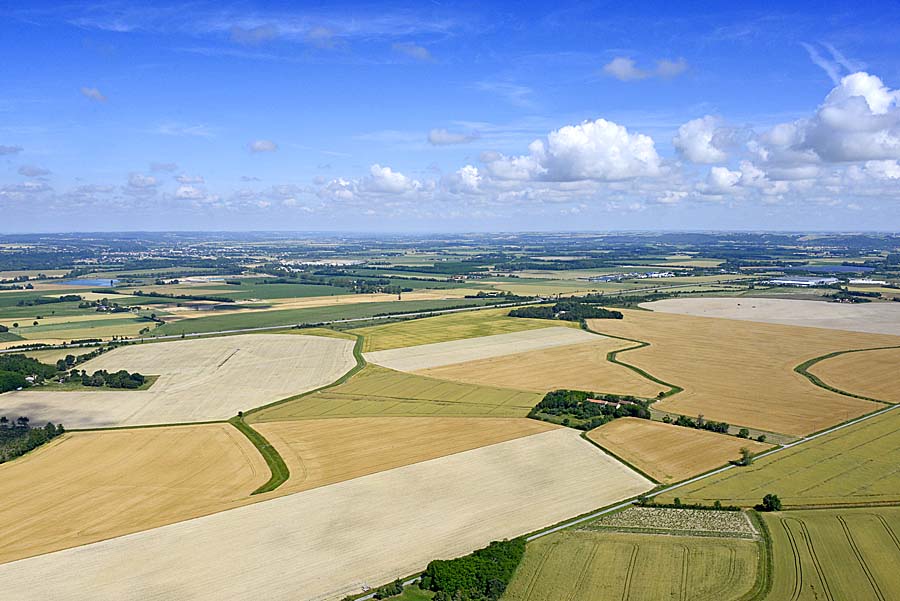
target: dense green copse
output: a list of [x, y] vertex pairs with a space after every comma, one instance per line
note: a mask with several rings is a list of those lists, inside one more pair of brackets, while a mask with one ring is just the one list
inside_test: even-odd
[[62, 425], [55, 425], [49, 421], [43, 428], [30, 428], [28, 417], [20, 417], [10, 421], [6, 416], [0, 416], [0, 464], [24, 454], [62, 434], [65, 430]]
[[82, 371], [80, 376], [82, 385], [96, 387], [105, 387], [127, 389], [137, 389], [144, 385], [146, 380], [144, 376], [138, 373], [130, 373], [125, 370], [121, 370], [111, 373], [104, 370], [99, 370], [90, 375]]
[[592, 429], [620, 417], [633, 417], [650, 419], [649, 402], [632, 396], [623, 396], [608, 394], [599, 394], [575, 390], [556, 390], [547, 393], [543, 399], [529, 412], [529, 417], [586, 430]]
[[618, 311], [610, 310], [590, 304], [576, 301], [561, 301], [552, 306], [524, 307], [510, 311], [509, 316], [513, 317], [547, 319], [556, 319], [568, 321], [581, 321], [585, 319], [623, 319], [623, 314]]
[[525, 541], [521, 537], [516, 539], [491, 542], [488, 547], [476, 551], [469, 555], [451, 560], [435, 560], [429, 563], [422, 577], [422, 587], [436, 592], [434, 601], [494, 601], [499, 599], [509, 583], [525, 552]]
[[10, 371], [0, 370], [0, 393], [1, 393], [27, 386], [27, 382], [22, 374]]
[[40, 362], [23, 354], [5, 354], [0, 356], [0, 371], [13, 372], [25, 376], [37, 375], [39, 379], [53, 377], [56, 373], [55, 367]]

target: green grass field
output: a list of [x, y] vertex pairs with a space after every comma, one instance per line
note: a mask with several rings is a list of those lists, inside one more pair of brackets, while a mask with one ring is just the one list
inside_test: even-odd
[[755, 584], [758, 565], [759, 543], [749, 540], [613, 533], [578, 530], [566, 530], [529, 543], [523, 560], [503, 597], [503, 601], [636, 601], [663, 600], [718, 601], [737, 600], [752, 590]]
[[441, 315], [434, 317], [402, 322], [358, 328], [351, 331], [365, 336], [364, 352], [368, 352], [413, 346], [515, 332], [552, 326], [567, 325], [578, 327], [577, 323], [569, 322], [508, 317], [509, 308]]
[[774, 563], [771, 575], [772, 587], [765, 601], [813, 601], [817, 600], [838, 601], [884, 601], [897, 598], [900, 593], [900, 539], [900, 507], [884, 508], [793, 511], [763, 515], [763, 520], [770, 532]]
[[677, 496], [684, 502], [709, 504], [721, 499], [722, 503], [752, 506], [760, 502], [764, 494], [773, 493], [778, 495], [786, 507], [826, 505], [862, 505], [876, 503], [900, 503], [900, 471], [897, 467], [897, 458], [900, 451], [900, 410], [895, 410], [793, 448], [756, 460], [751, 466], [733, 469], [672, 491], [658, 498], [663, 502], [670, 502]]
[[462, 416], [523, 417], [544, 396], [539, 393], [528, 392], [458, 383], [399, 372], [368, 364], [363, 370], [342, 384], [261, 410], [248, 416], [248, 422], [280, 421], [329, 417], [401, 416]]
[[428, 301], [398, 301], [378, 303], [361, 303], [299, 309], [250, 311], [227, 315], [214, 315], [170, 323], [152, 331], [155, 335], [175, 335], [183, 333], [201, 333], [244, 328], [282, 326], [342, 319], [371, 317], [385, 313], [430, 311], [462, 306], [479, 306], [487, 304], [484, 299], [449, 299]]

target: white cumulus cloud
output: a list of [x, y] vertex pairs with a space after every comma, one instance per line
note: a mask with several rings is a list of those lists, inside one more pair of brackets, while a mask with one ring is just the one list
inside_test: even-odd
[[107, 101], [107, 97], [101, 93], [99, 89], [94, 87], [81, 87], [80, 90], [81, 94], [87, 98], [94, 101], [103, 103]]
[[680, 126], [677, 134], [673, 140], [673, 144], [678, 152], [687, 159], [695, 163], [709, 164], [722, 162], [728, 159], [727, 153], [718, 145], [722, 143], [722, 136], [719, 132], [722, 128], [721, 119], [708, 115], [701, 118], [692, 120]]
[[529, 145], [529, 155], [509, 157], [495, 153], [487, 153], [482, 157], [490, 174], [500, 179], [537, 180], [571, 182], [584, 180], [605, 181], [616, 181], [645, 176], [655, 176], [660, 173], [661, 161], [651, 137], [641, 134], [628, 132], [625, 127], [602, 118], [575, 125], [565, 126], [548, 134], [546, 141], [536, 140]]

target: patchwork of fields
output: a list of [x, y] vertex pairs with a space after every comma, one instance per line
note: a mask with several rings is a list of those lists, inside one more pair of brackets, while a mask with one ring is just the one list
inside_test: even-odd
[[275, 492], [278, 496], [331, 484], [468, 450], [553, 430], [557, 427], [544, 422], [518, 418], [462, 418], [383, 417], [379, 418], [355, 418], [262, 423], [255, 426], [279, 452], [290, 470], [290, 479]]
[[542, 392], [564, 388], [652, 398], [667, 388], [655, 383], [627, 368], [607, 360], [607, 354], [612, 351], [633, 346], [631, 342], [593, 335], [592, 339], [576, 344], [512, 354], [421, 370], [415, 373], [445, 379], [480, 384], [524, 389]]
[[587, 435], [590, 439], [661, 483], [673, 483], [724, 465], [741, 457], [740, 448], [747, 448], [755, 454], [772, 447], [766, 444], [711, 432], [635, 418], [621, 418], [590, 431]]
[[400, 372], [373, 365], [368, 365], [343, 384], [254, 412], [247, 417], [250, 423], [327, 417], [396, 416], [458, 416], [524, 417], [543, 396], [534, 392], [460, 383]]
[[486, 309], [475, 312], [456, 313], [409, 321], [359, 328], [351, 331], [365, 336], [364, 352], [372, 352], [442, 342], [495, 335], [558, 326], [578, 327], [575, 323], [552, 322], [545, 320], [507, 317], [510, 309]]
[[754, 587], [758, 562], [758, 542], [733, 538], [700, 538], [676, 536], [655, 536], [569, 529], [529, 543], [524, 559], [503, 597], [503, 601], [544, 601], [549, 600], [586, 601], [639, 601], [668, 599], [698, 601], [720, 601], [739, 598]]
[[355, 365], [352, 341], [316, 336], [297, 336], [253, 334], [124, 346], [95, 358], [81, 367], [88, 371], [125, 369], [159, 377], [149, 390], [141, 391], [89, 390], [83, 391], [43, 391], [38, 388], [3, 394], [0, 398], [0, 412], [27, 415], [37, 424], [48, 421], [61, 422], [71, 429], [216, 420], [227, 419], [244, 410], [329, 384]]
[[595, 341], [597, 336], [579, 329], [560, 327], [548, 327], [538, 329], [420, 345], [409, 347], [371, 352], [364, 354], [367, 361], [392, 369], [409, 372], [431, 369], [443, 366], [537, 350]]
[[[22, 600], [56, 598], [95, 600], [99, 598], [194, 599], [264, 598], [274, 600], [335, 599], [419, 570], [435, 557], [456, 557], [498, 539], [517, 536], [650, 489], [652, 484], [581, 439], [573, 430], [554, 430], [395, 469], [147, 531], [0, 566], [0, 587], [7, 591], [15, 587]], [[22, 582], [41, 582], [40, 587], [21, 587]]]
[[17, 460], [0, 466], [0, 559], [0, 563], [110, 538], [236, 507], [257, 487], [268, 479], [268, 468], [256, 449], [239, 431], [227, 424], [203, 425], [70, 433]]
[[709, 419], [762, 430], [794, 435], [804, 435], [876, 410], [879, 404], [841, 395], [815, 386], [800, 374], [793, 371], [796, 366], [809, 359], [839, 350], [897, 344], [898, 338], [894, 336], [867, 334], [641, 311], [627, 311], [623, 320], [590, 320], [591, 328], [598, 332], [651, 342], [649, 346], [620, 355], [618, 359], [644, 369], [655, 376], [683, 387], [684, 391], [657, 403], [656, 408], [693, 417], [702, 414]]
[[724, 503], [752, 506], [758, 503], [765, 494], [776, 493], [787, 507], [846, 504], [850, 505], [900, 503], [900, 471], [897, 467], [897, 457], [900, 452], [900, 409], [891, 411], [794, 447], [757, 460], [750, 466], [727, 471], [662, 495], [659, 500], [671, 502], [677, 495], [685, 503], [698, 502], [708, 504], [720, 499]]
[[771, 535], [774, 563], [771, 592], [764, 598], [768, 601], [792, 600], [797, 601], [829, 600], [880, 601], [896, 599], [900, 588], [900, 538], [900, 507], [884, 508], [800, 511], [762, 515]]

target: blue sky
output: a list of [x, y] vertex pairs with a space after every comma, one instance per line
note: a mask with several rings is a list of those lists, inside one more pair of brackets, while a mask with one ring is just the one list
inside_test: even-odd
[[779, 3], [776, 9], [735, 9], [732, 4], [539, 3], [518, 5], [436, 2], [397, 4], [226, 2], [181, 3], [0, 3], [0, 210], [0, 231], [159, 229], [264, 229], [398, 231], [681, 229], [900, 229], [900, 7], [888, 3], [812, 4]]

